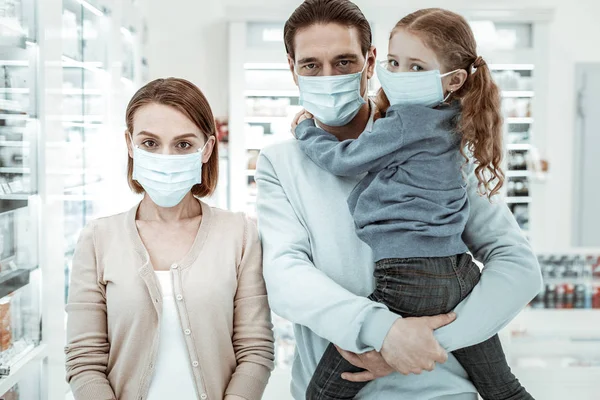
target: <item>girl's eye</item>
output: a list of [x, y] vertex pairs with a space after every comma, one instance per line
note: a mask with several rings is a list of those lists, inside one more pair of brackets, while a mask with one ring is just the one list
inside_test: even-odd
[[412, 64], [410, 68], [411, 71], [414, 72], [419, 72], [425, 70], [422, 67], [416, 64]]
[[392, 67], [397, 68], [399, 67], [399, 63], [395, 60], [388, 60], [389, 65]]
[[152, 140], [147, 140], [142, 143], [145, 147], [152, 148], [156, 146], [156, 142]]

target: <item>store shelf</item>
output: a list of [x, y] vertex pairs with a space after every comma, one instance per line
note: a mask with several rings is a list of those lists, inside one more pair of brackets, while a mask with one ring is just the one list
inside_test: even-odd
[[529, 117], [509, 117], [504, 120], [508, 124], [532, 124], [534, 121], [534, 119]]
[[528, 196], [518, 197], [520, 196], [516, 196], [512, 197], [506, 197], [504, 201], [508, 204], [523, 204], [530, 203], [532, 202], [532, 198]]
[[507, 150], [518, 151], [527, 151], [532, 149], [533, 147], [532, 145], [528, 144], [509, 144], [507, 145], [506, 146]]
[[28, 34], [25, 30], [19, 23], [16, 19], [8, 18], [4, 17], [0, 17], [0, 28], [2, 28], [7, 29], [20, 36], [24, 37]]
[[0, 194], [0, 201], [5, 200], [13, 200], [28, 201], [32, 194], [22, 193], [18, 193], [20, 194]]
[[26, 121], [30, 119], [30, 116], [26, 114], [0, 114], [0, 120], [17, 120]]
[[534, 64], [489, 64], [488, 66], [490, 70], [495, 71], [529, 71], [534, 70]]
[[264, 116], [266, 117], [246, 117], [245, 120], [246, 123], [266, 124], [275, 123], [291, 123], [292, 119], [291, 117], [270, 117]]
[[534, 92], [532, 91], [502, 91], [502, 97], [507, 98], [530, 98], [534, 97]]
[[506, 177], [529, 177], [531, 176], [531, 172], [526, 170], [508, 170], [510, 171], [506, 171]]
[[14, 364], [10, 366], [11, 373], [6, 377], [0, 379], [0, 393], [5, 393], [21, 380], [22, 378], [30, 375], [35, 369], [39, 367], [38, 363], [47, 357], [47, 346], [44, 344], [40, 344], [39, 346], [35, 347], [24, 355], [21, 359]]
[[19, 141], [0, 141], [0, 147], [29, 147], [30, 143], [29, 142]]
[[248, 90], [244, 92], [246, 97], [299, 97], [299, 90]]
[[0, 298], [3, 298], [28, 284], [30, 280], [30, 274], [31, 270], [27, 269], [17, 269], [7, 273], [2, 273], [0, 276]]
[[0, 197], [0, 215], [5, 213], [14, 211], [28, 206], [28, 199], [8, 199], [4, 198], [5, 195]]
[[0, 167], [0, 173], [22, 174], [29, 174], [30, 172], [30, 168], [20, 167]]
[[30, 90], [27, 88], [0, 88], [0, 94], [29, 94]]

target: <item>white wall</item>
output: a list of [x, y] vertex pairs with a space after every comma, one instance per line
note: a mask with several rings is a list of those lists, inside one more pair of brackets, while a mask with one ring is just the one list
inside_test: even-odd
[[[571, 246], [573, 154], [573, 138], [575, 123], [574, 88], [575, 64], [579, 62], [600, 62], [600, 24], [597, 19], [600, 14], [600, 2], [596, 0], [579, 0], [575, 2], [563, 0], [505, 0], [501, 2], [490, 0], [418, 1], [408, 0], [402, 3], [403, 9], [437, 6], [452, 8], [456, 10], [486, 8], [554, 8], [555, 14], [549, 28], [549, 50], [547, 64], [549, 75], [548, 85], [550, 95], [548, 99], [538, 99], [547, 103], [547, 132], [535, 131], [535, 135], [543, 137], [541, 151], [550, 161], [551, 173], [547, 182], [535, 186], [536, 202], [533, 208], [533, 232], [534, 244], [537, 249], [558, 249]], [[227, 115], [228, 64], [226, 17], [227, 7], [252, 6], [270, 11], [277, 9], [291, 12], [301, 1], [285, 0], [229, 0], [221, 1], [197, 0], [149, 0], [149, 57], [151, 78], [174, 75], [188, 78], [194, 82], [205, 92], [217, 116]], [[370, 20], [377, 19], [376, 11], [378, 6], [387, 7], [398, 5], [395, 0], [356, 0]]]

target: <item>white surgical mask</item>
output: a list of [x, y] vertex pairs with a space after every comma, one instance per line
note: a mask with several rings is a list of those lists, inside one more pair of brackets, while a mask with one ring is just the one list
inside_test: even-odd
[[441, 75], [439, 70], [426, 71], [422, 72], [391, 72], [378, 62], [377, 67], [377, 75], [383, 89], [391, 105], [420, 105], [430, 107], [435, 107], [448, 99], [450, 93], [445, 99], [441, 79], [446, 76], [453, 74], [459, 70], [452, 71]]
[[140, 184], [156, 205], [166, 208], [174, 207], [179, 204], [194, 185], [201, 183], [203, 151], [208, 143], [208, 140], [201, 149], [194, 153], [185, 155], [157, 154], [145, 151], [134, 145], [133, 150], [133, 160], [134, 164], [132, 178]]
[[326, 76], [304, 76], [300, 75], [296, 72], [300, 93], [300, 105], [313, 115], [317, 120], [326, 125], [333, 126], [342, 126], [347, 124], [356, 116], [362, 105], [366, 103], [364, 97], [361, 93], [361, 87], [362, 75], [366, 67], [368, 60], [367, 56], [362, 71], [353, 74]]

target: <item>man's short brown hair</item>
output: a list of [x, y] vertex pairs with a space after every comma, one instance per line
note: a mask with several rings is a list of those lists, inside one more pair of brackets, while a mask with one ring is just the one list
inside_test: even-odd
[[358, 31], [360, 36], [362, 53], [366, 54], [370, 48], [372, 43], [372, 35], [369, 23], [358, 6], [348, 0], [305, 0], [292, 14], [286, 22], [284, 28], [284, 41], [287, 52], [293, 60], [295, 57], [294, 41], [296, 33], [300, 30], [316, 24], [323, 24], [334, 23], [349, 27], [355, 27]]
[[[134, 133], [133, 121], [137, 110], [148, 104], [159, 104], [173, 107], [188, 118], [207, 136], [207, 141], [212, 135], [215, 139], [215, 144], [210, 159], [202, 166], [202, 183], [194, 185], [191, 190], [193, 195], [197, 197], [206, 197], [213, 193], [217, 185], [219, 160], [218, 151], [218, 143], [216, 133], [216, 127], [212, 111], [206, 98], [198, 87], [189, 81], [178, 78], [156, 79], [138, 90], [127, 106], [126, 117], [127, 128], [130, 134]], [[128, 157], [128, 167], [127, 175], [129, 185], [133, 192], [140, 194], [144, 192], [143, 187], [136, 181], [132, 179], [133, 165], [133, 159]]]

